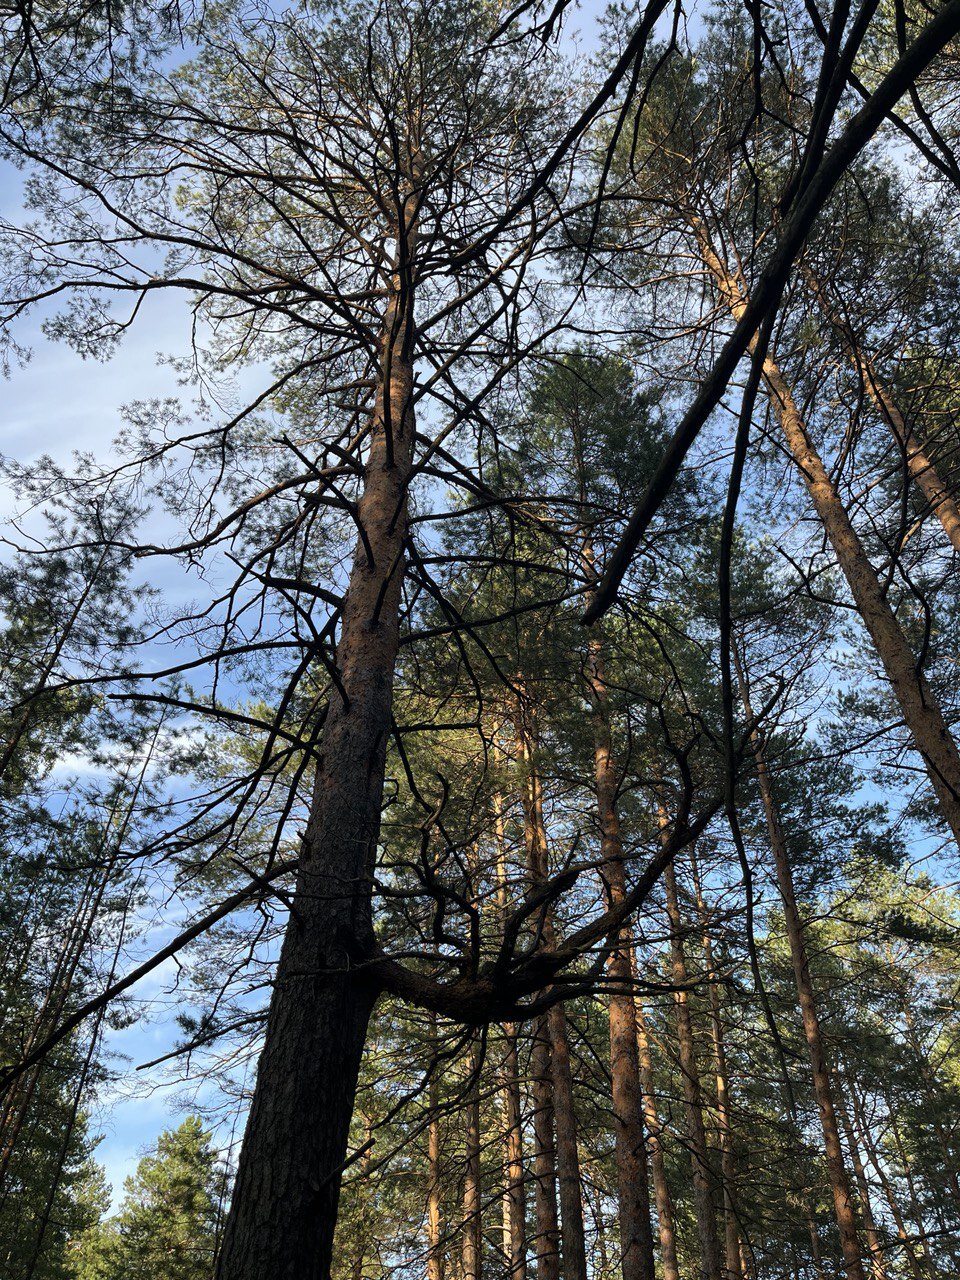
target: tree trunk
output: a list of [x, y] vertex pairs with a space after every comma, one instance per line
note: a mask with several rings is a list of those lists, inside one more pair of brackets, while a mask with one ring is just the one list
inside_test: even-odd
[[836, 1089], [835, 1093], [837, 1112], [844, 1130], [858, 1188], [864, 1225], [864, 1233], [866, 1237], [871, 1260], [871, 1266], [875, 1280], [886, 1280], [886, 1271], [883, 1247], [876, 1226], [865, 1168], [844, 1102], [842, 1081], [834, 1074]]
[[[761, 739], [754, 730], [751, 736], [758, 781], [783, 909], [802, 1021], [811, 1069], [813, 1088], [823, 1136], [829, 1179], [845, 1268], [849, 1280], [865, 1280], [861, 1250], [847, 1172], [844, 1163], [836, 1112], [801, 922], [797, 906], [792, 873], [784, 834]], [[752, 722], [753, 714], [739, 652], [734, 644], [733, 657], [746, 718]]]
[[544, 1015], [535, 1024], [535, 1036], [531, 1059], [534, 1111], [534, 1183], [535, 1189], [534, 1202], [536, 1230], [534, 1246], [537, 1263], [537, 1280], [560, 1280], [559, 1234], [554, 1133], [553, 1099], [550, 1072], [550, 1038]]
[[[505, 1043], [502, 1092], [505, 1127], [505, 1142], [503, 1220], [504, 1255], [508, 1265], [510, 1280], [526, 1280], [526, 1195], [524, 1181], [522, 1114], [516, 1024], [508, 1023], [503, 1028]], [[506, 847], [502, 801], [500, 795], [493, 796], [497, 883], [497, 901], [502, 923], [506, 919], [510, 908], [507, 874]]]
[[[915, 747], [922, 758], [943, 817], [960, 846], [960, 753], [925, 677], [918, 671], [916, 660], [826, 467], [816, 450], [788, 383], [774, 359], [768, 355], [763, 362], [763, 374], [772, 406], [793, 457], [804, 478], [813, 505], [820, 518], [864, 624], [871, 637]], [[720, 293], [735, 319], [741, 318], [747, 304], [739, 282], [713, 250], [701, 221], [694, 218], [690, 221], [698, 240], [704, 262], [716, 279]], [[749, 346], [755, 351], [755, 338]]]
[[504, 1073], [503, 1095], [505, 1127], [505, 1155], [503, 1208], [504, 1252], [512, 1280], [526, 1280], [526, 1202], [524, 1185], [523, 1138], [518, 1058], [516, 1040], [517, 1030], [514, 1024], [505, 1024], [504, 1029], [506, 1044], [503, 1067]]
[[[341, 1175], [367, 1026], [377, 994], [356, 966], [372, 942], [371, 889], [378, 841], [398, 639], [407, 489], [412, 467], [415, 427], [413, 407], [413, 267], [396, 280], [385, 314], [381, 368], [357, 520], [361, 532], [343, 605], [336, 660], [340, 679], [331, 693], [291, 913], [277, 967], [265, 1040], [217, 1271], [218, 1280], [327, 1280], [330, 1270]], [[407, 228], [407, 264], [415, 260], [415, 227]]]
[[650, 1146], [652, 1172], [660, 1238], [663, 1280], [680, 1280], [672, 1199], [667, 1179], [663, 1147], [663, 1129], [657, 1114], [649, 1040], [642, 1006], [638, 1000], [635, 1006], [644, 1113]]
[[[688, 1140], [692, 1170], [693, 1194], [699, 1246], [701, 1280], [721, 1280], [723, 1275], [712, 1192], [713, 1175], [710, 1166], [703, 1112], [703, 1102], [687, 989], [688, 977], [682, 939], [682, 928], [674, 869], [672, 864], [667, 865], [664, 876], [670, 937], [672, 978], [676, 989], [674, 999], [675, 1006], [679, 1061], [688, 1127]], [[666, 812], [661, 808], [661, 826], [665, 831], [668, 821]]]
[[[654, 1280], [655, 1270], [652, 1234], [635, 1003], [632, 995], [631, 942], [629, 928], [620, 929], [617, 949], [609, 956], [607, 971], [615, 990], [609, 1001], [610, 1060], [618, 1193], [622, 1280]], [[604, 677], [602, 642], [596, 639], [590, 641], [587, 674], [593, 708], [595, 783], [601, 842], [602, 873], [610, 906], [623, 902], [627, 891], [623, 848], [617, 804], [617, 779], [613, 759], [608, 693]]]
[[[556, 1140], [556, 1169], [560, 1206], [560, 1233], [564, 1280], [587, 1280], [587, 1273], [581, 1175], [577, 1142], [577, 1130], [566, 1016], [562, 1002], [550, 1007], [545, 1019], [550, 1048], [549, 1069]], [[523, 794], [524, 826], [531, 880], [535, 885], [547, 877], [547, 845], [543, 809], [543, 792], [537, 761], [538, 736], [534, 706], [524, 697], [518, 713], [519, 744], [525, 771]], [[548, 910], [543, 925], [544, 944], [548, 949], [556, 945], [552, 916]]]
[[[434, 1070], [430, 1077], [428, 1097], [429, 1116], [428, 1127], [428, 1183], [427, 1206], [427, 1280], [444, 1280], [444, 1258], [442, 1246], [442, 1175], [440, 1153], [439, 1107], [440, 1103], [438, 1074]], [[436, 1019], [434, 1015], [432, 1039], [435, 1057], [437, 1050]]]
[[724, 1256], [727, 1280], [743, 1280], [745, 1274], [737, 1214], [736, 1175], [733, 1152], [728, 1073], [717, 970], [714, 962], [713, 945], [709, 930], [709, 914], [704, 900], [695, 852], [691, 845], [690, 858], [697, 908], [700, 919], [711, 1014], [711, 1035], [715, 1059], [718, 1127], [720, 1144], [723, 1187], [724, 1233]]
[[482, 1225], [480, 1103], [478, 1060], [476, 1039], [471, 1044], [465, 1061], [467, 1086], [467, 1094], [464, 1112], [464, 1133], [465, 1157], [462, 1208], [462, 1280], [482, 1280]]
[[805, 271], [804, 276], [811, 291], [837, 337], [844, 354], [856, 370], [868, 395], [900, 447], [909, 475], [940, 522], [948, 539], [955, 550], [960, 552], [960, 508], [939, 475], [936, 467], [923, 443], [909, 425], [891, 393], [879, 379], [873, 361], [863, 350], [852, 327], [831, 305], [823, 287], [810, 271]]

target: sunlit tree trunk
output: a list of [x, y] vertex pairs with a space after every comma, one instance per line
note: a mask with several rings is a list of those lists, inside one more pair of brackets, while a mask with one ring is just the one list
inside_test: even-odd
[[[916, 659], [835, 486], [811, 438], [786, 378], [771, 354], [763, 362], [763, 374], [772, 408], [847, 582], [863, 623], [870, 635], [915, 747], [923, 760], [943, 817], [960, 846], [960, 753], [930, 687], [917, 666]], [[701, 220], [690, 219], [705, 264], [715, 278], [721, 296], [735, 319], [741, 318], [746, 306], [746, 298], [739, 281], [713, 249]]]
[[[560, 1211], [560, 1234], [564, 1280], [587, 1280], [587, 1272], [581, 1178], [577, 1140], [577, 1130], [567, 1020], [562, 1001], [551, 1006], [545, 1018], [550, 1051], [549, 1066], [556, 1144], [556, 1171]], [[532, 883], [542, 882], [547, 877], [547, 845], [543, 806], [543, 793], [537, 757], [538, 742], [535, 709], [525, 697], [519, 715], [519, 744], [524, 767], [523, 801], [525, 836]], [[544, 944], [548, 947], [555, 945], [553, 920], [548, 911], [544, 923]]]
[[475, 1038], [465, 1058], [466, 1094], [463, 1114], [464, 1160], [464, 1172], [462, 1206], [462, 1244], [461, 1251], [463, 1280], [482, 1280], [482, 1214], [479, 1062]]
[[[712, 1192], [713, 1179], [704, 1120], [702, 1092], [687, 987], [689, 981], [683, 944], [681, 919], [674, 868], [669, 863], [663, 877], [670, 931], [671, 973], [676, 990], [674, 997], [679, 1061], [687, 1122], [687, 1132], [692, 1172], [693, 1194], [700, 1258], [700, 1280], [721, 1280], [723, 1273]], [[661, 807], [660, 814], [661, 829], [665, 831], [669, 820], [665, 810]]]
[[[615, 990], [609, 1000], [610, 1061], [618, 1192], [622, 1280], [655, 1280], [654, 1260], [635, 1006], [631, 990], [630, 929], [621, 929], [617, 948], [611, 955], [606, 968]], [[624, 856], [617, 805], [617, 778], [613, 758], [610, 720], [601, 641], [590, 642], [587, 674], [593, 706], [595, 785], [601, 840], [602, 873], [609, 903], [614, 906], [624, 901], [627, 890]]]
[[[801, 920], [798, 910], [788, 850], [761, 737], [755, 730], [751, 736], [758, 781], [781, 900], [811, 1071], [814, 1095], [818, 1110], [823, 1137], [829, 1179], [846, 1272], [850, 1280], [865, 1280], [861, 1250], [848, 1176], [844, 1161], [829, 1069], [826, 1057]], [[734, 644], [733, 655], [744, 712], [749, 722], [754, 719], [740, 653]]]
[[663, 1145], [663, 1129], [657, 1113], [649, 1039], [642, 1003], [638, 1000], [636, 1004], [636, 1022], [645, 1120], [650, 1146], [650, 1159], [659, 1231], [661, 1259], [664, 1280], [680, 1280], [672, 1199], [667, 1179]]
[[737, 1215], [736, 1172], [734, 1160], [730, 1105], [730, 1095], [718, 974], [714, 960], [712, 939], [709, 930], [709, 913], [704, 899], [695, 851], [691, 848], [690, 855], [696, 903], [701, 925], [706, 974], [709, 990], [711, 1030], [715, 1064], [717, 1103], [717, 1118], [721, 1156], [721, 1169], [723, 1182], [724, 1248], [725, 1269], [728, 1280], [743, 1280], [744, 1269]]

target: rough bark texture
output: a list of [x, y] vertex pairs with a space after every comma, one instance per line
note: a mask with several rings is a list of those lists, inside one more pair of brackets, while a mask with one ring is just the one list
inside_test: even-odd
[[[693, 1193], [700, 1257], [699, 1273], [702, 1280], [722, 1280], [723, 1273], [712, 1193], [713, 1176], [710, 1166], [703, 1112], [703, 1101], [687, 991], [688, 976], [682, 938], [682, 927], [674, 868], [670, 863], [664, 873], [670, 939], [673, 981], [676, 987], [675, 1004], [679, 1060], [688, 1126], [688, 1140], [692, 1171]], [[665, 828], [668, 820], [665, 812], [661, 812], [661, 824]]]
[[[849, 1181], [844, 1161], [835, 1106], [801, 921], [797, 905], [790, 860], [762, 741], [755, 731], [752, 738], [757, 774], [784, 915], [804, 1033], [810, 1062], [814, 1095], [818, 1110], [826, 1157], [828, 1174], [846, 1273], [850, 1280], [865, 1280], [861, 1251]], [[753, 713], [738, 652], [734, 647], [734, 658], [744, 710], [749, 722], [753, 720]]]
[[[929, 685], [917, 666], [916, 660], [834, 484], [813, 443], [786, 379], [770, 354], [764, 359], [763, 374], [772, 406], [791, 453], [805, 481], [813, 505], [821, 521], [864, 624], [869, 633], [914, 744], [924, 763], [944, 819], [960, 846], [960, 753]], [[701, 221], [690, 219], [706, 266], [713, 274], [721, 295], [736, 320], [742, 318], [747, 304], [740, 283], [713, 249]]]
[[[411, 472], [415, 428], [412, 401], [413, 293], [410, 270], [397, 280], [385, 314], [381, 371], [357, 520], [363, 533], [356, 550], [343, 607], [337, 657], [340, 685], [331, 694], [292, 910], [276, 972], [265, 1041], [217, 1270], [218, 1280], [326, 1280], [330, 1269], [340, 1181], [363, 1046], [376, 994], [355, 967], [371, 942], [371, 881], [378, 839], [398, 637], [407, 486]], [[414, 261], [415, 228], [407, 234], [407, 263]]]

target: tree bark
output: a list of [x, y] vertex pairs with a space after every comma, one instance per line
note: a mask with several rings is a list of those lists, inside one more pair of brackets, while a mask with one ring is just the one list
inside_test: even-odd
[[836, 335], [844, 354], [856, 370], [868, 395], [901, 449], [907, 471], [940, 523], [953, 548], [960, 553], [960, 508], [942, 479], [926, 447], [907, 422], [891, 392], [879, 379], [874, 362], [861, 346], [852, 327], [832, 306], [822, 285], [810, 271], [806, 269], [804, 276], [813, 295]]
[[886, 1280], [886, 1270], [883, 1246], [877, 1229], [872, 1207], [870, 1191], [865, 1168], [846, 1108], [843, 1093], [843, 1083], [835, 1072], [834, 1079], [836, 1086], [835, 1095], [837, 1111], [846, 1137], [858, 1190], [864, 1224], [864, 1231], [867, 1241], [874, 1280]]
[[642, 1006], [638, 1000], [635, 1006], [644, 1113], [647, 1132], [649, 1137], [652, 1173], [660, 1239], [663, 1280], [680, 1280], [672, 1199], [667, 1180], [663, 1146], [663, 1130], [656, 1108], [652, 1063], [645, 1018]]
[[[861, 1250], [847, 1172], [844, 1162], [836, 1111], [802, 926], [798, 909], [786, 840], [760, 735], [754, 730], [751, 737], [758, 780], [781, 900], [811, 1071], [813, 1088], [823, 1135], [828, 1174], [846, 1273], [850, 1280], [865, 1280]], [[739, 651], [734, 643], [732, 651], [744, 712], [749, 722], [754, 719]]]
[[742, 1259], [742, 1245], [738, 1226], [735, 1165], [733, 1152], [729, 1084], [718, 978], [713, 952], [713, 944], [709, 929], [709, 915], [703, 895], [695, 851], [691, 845], [690, 856], [696, 903], [701, 925], [702, 939], [710, 1001], [711, 1031], [715, 1063], [718, 1127], [721, 1155], [721, 1168], [723, 1185], [724, 1249], [725, 1272], [729, 1280], [743, 1280], [745, 1270]]
[[372, 945], [371, 894], [383, 795], [385, 755], [390, 731], [395, 660], [398, 649], [403, 550], [407, 527], [406, 492], [412, 468], [415, 428], [413, 405], [413, 268], [417, 230], [412, 221], [400, 237], [406, 244], [384, 316], [380, 371], [357, 521], [361, 535], [353, 559], [336, 656], [339, 680], [331, 693], [291, 913], [277, 966], [264, 1046], [217, 1270], [218, 1280], [327, 1280], [330, 1271], [341, 1175], [368, 1022], [377, 994], [358, 966]]
[[[722, 1280], [723, 1273], [712, 1192], [713, 1176], [710, 1166], [703, 1112], [703, 1100], [687, 989], [688, 977], [682, 938], [682, 923], [679, 908], [675, 873], [672, 863], [665, 868], [664, 877], [670, 937], [672, 979], [676, 988], [674, 997], [679, 1059], [688, 1129], [688, 1139], [692, 1170], [693, 1193], [700, 1257], [700, 1280]], [[667, 828], [668, 819], [665, 810], [661, 808], [660, 818], [662, 830]]]
[[550, 1040], [545, 1014], [535, 1023], [534, 1042], [531, 1058], [534, 1111], [534, 1203], [536, 1230], [534, 1245], [537, 1264], [537, 1280], [560, 1280], [560, 1244], [557, 1195], [552, 1084], [550, 1073]]
[[[763, 362], [763, 375], [773, 410], [849, 587], [859, 613], [872, 640], [915, 747], [922, 758], [943, 817], [960, 847], [960, 753], [929, 685], [917, 666], [917, 662], [834, 484], [813, 443], [787, 380], [770, 354]], [[690, 218], [704, 262], [716, 280], [720, 294], [735, 319], [740, 320], [748, 304], [740, 284], [713, 249], [701, 219]], [[751, 351], [756, 349], [756, 337], [748, 344]]]
[[513, 1024], [505, 1024], [504, 1029], [506, 1044], [503, 1067], [504, 1074], [503, 1093], [505, 1128], [505, 1154], [503, 1210], [504, 1252], [512, 1280], [526, 1280], [526, 1200], [524, 1183], [523, 1138], [517, 1045], [517, 1027]]
[[[577, 1141], [577, 1130], [566, 1016], [562, 1001], [552, 1005], [545, 1018], [549, 1046], [549, 1076], [552, 1087], [552, 1107], [556, 1138], [556, 1172], [560, 1206], [560, 1235], [564, 1280], [587, 1280], [587, 1272], [581, 1174]], [[534, 707], [525, 696], [518, 710], [519, 744], [525, 770], [523, 797], [525, 839], [532, 883], [541, 883], [547, 876], [547, 845], [543, 809], [543, 793], [537, 759], [538, 737]], [[552, 915], [548, 910], [543, 923], [544, 947], [551, 948], [556, 945]]]
[[430, 1078], [428, 1103], [430, 1112], [428, 1127], [428, 1186], [427, 1209], [427, 1280], [444, 1280], [444, 1258], [442, 1244], [442, 1175], [440, 1155], [439, 1102], [439, 1083], [435, 1071]]
[[[655, 1272], [646, 1150], [635, 1003], [632, 995], [631, 942], [629, 928], [620, 929], [617, 948], [609, 957], [607, 971], [615, 990], [609, 1000], [610, 1061], [618, 1193], [622, 1280], [654, 1280]], [[595, 778], [603, 877], [610, 906], [617, 906], [626, 898], [626, 876], [617, 800], [617, 780], [613, 757], [608, 695], [604, 675], [602, 641], [590, 641], [587, 676], [593, 707]]]
[[465, 1060], [467, 1094], [464, 1109], [464, 1134], [465, 1156], [462, 1207], [462, 1244], [461, 1251], [463, 1280], [482, 1280], [482, 1238], [481, 1158], [480, 1103], [477, 1047], [474, 1039]]

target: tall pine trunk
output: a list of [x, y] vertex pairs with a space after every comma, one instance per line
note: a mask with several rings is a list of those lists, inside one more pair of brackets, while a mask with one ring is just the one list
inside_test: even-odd
[[[773, 409], [791, 453], [803, 477], [812, 502], [832, 546], [862, 620], [872, 640], [915, 747], [922, 758], [943, 817], [960, 846], [960, 753], [929, 685], [917, 666], [916, 660], [874, 568], [869, 559], [836, 488], [812, 440], [785, 376], [770, 354], [763, 362], [763, 375]], [[720, 294], [735, 319], [742, 317], [747, 303], [739, 281], [713, 249], [701, 220], [690, 218], [704, 262], [716, 280]], [[755, 338], [749, 348], [755, 351]]]
[[342, 1168], [368, 1023], [377, 994], [357, 965], [372, 943], [371, 893], [383, 798], [385, 757], [391, 722], [394, 669], [398, 649], [403, 550], [407, 527], [407, 487], [412, 471], [415, 425], [412, 396], [414, 334], [413, 291], [416, 227], [405, 227], [404, 269], [395, 277], [385, 313], [378, 386], [356, 519], [360, 532], [343, 606], [336, 658], [339, 680], [331, 692], [291, 913], [277, 966], [265, 1040], [217, 1270], [218, 1280], [327, 1280], [330, 1271]]
[[700, 920], [710, 1004], [711, 1033], [714, 1055], [717, 1101], [717, 1116], [721, 1156], [724, 1226], [724, 1251], [725, 1269], [728, 1280], [743, 1280], [745, 1272], [742, 1256], [743, 1250], [738, 1227], [735, 1165], [734, 1161], [729, 1082], [718, 976], [714, 960], [713, 943], [709, 930], [709, 914], [703, 895], [696, 855], [691, 846], [690, 856], [697, 909]]
[[[560, 1234], [564, 1280], [587, 1280], [587, 1271], [582, 1189], [567, 1021], [563, 1004], [559, 1002], [550, 1007], [545, 1019], [549, 1048], [549, 1078], [552, 1089], [552, 1108], [556, 1139], [556, 1176], [560, 1207]], [[543, 793], [537, 757], [539, 744], [535, 707], [525, 695], [518, 710], [519, 746], [524, 768], [523, 808], [525, 837], [531, 881], [535, 885], [544, 881], [548, 873], [547, 846], [543, 807]], [[552, 915], [547, 911], [543, 927], [544, 945], [549, 948], [556, 944]]]
[[[675, 989], [674, 1001], [679, 1061], [687, 1122], [688, 1144], [691, 1162], [694, 1204], [700, 1259], [699, 1269], [701, 1280], [722, 1280], [723, 1273], [712, 1192], [713, 1175], [711, 1170], [704, 1117], [702, 1092], [687, 988], [688, 976], [682, 938], [682, 926], [674, 867], [670, 863], [663, 872], [670, 934], [671, 970]], [[668, 821], [666, 812], [661, 808], [661, 826], [665, 831]]]
[[650, 1145], [650, 1158], [659, 1231], [663, 1280], [680, 1280], [673, 1203], [667, 1179], [663, 1142], [663, 1129], [656, 1107], [652, 1061], [645, 1017], [641, 1003], [636, 1001], [635, 1012], [645, 1121]]
[[[845, 1166], [832, 1087], [809, 966], [802, 924], [797, 906], [793, 877], [784, 833], [761, 738], [755, 730], [751, 736], [758, 781], [783, 909], [804, 1034], [806, 1040], [814, 1094], [823, 1135], [828, 1174], [846, 1273], [850, 1280], [865, 1280], [860, 1244], [847, 1171]], [[753, 714], [740, 655], [734, 644], [733, 655], [745, 716], [752, 722]]]
[[[643, 1108], [635, 1005], [632, 993], [631, 940], [628, 926], [620, 929], [617, 948], [611, 954], [606, 968], [614, 989], [609, 1001], [610, 1065], [616, 1158], [622, 1280], [654, 1280], [655, 1274]], [[602, 642], [596, 639], [590, 642], [587, 673], [592, 703], [595, 768], [595, 786], [601, 841], [602, 873], [610, 906], [623, 902], [627, 891], [624, 855], [617, 804], [617, 779], [613, 756], [608, 694], [604, 676]]]

